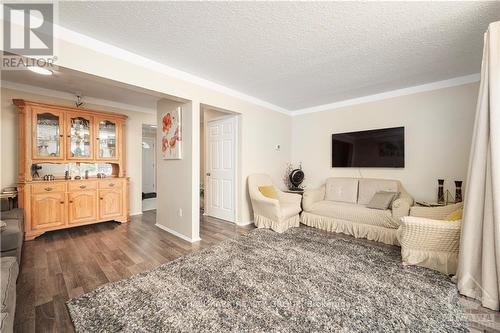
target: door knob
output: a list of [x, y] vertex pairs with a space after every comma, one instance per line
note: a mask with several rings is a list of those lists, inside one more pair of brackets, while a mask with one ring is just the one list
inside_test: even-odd
[[206, 173], [207, 176], [211, 176], [211, 173]]

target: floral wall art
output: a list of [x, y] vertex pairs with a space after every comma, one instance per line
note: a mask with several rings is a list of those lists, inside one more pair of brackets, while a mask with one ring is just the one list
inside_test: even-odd
[[162, 118], [162, 151], [163, 159], [182, 159], [182, 145], [181, 141], [182, 133], [181, 126], [182, 108], [178, 106], [175, 110], [165, 113]]

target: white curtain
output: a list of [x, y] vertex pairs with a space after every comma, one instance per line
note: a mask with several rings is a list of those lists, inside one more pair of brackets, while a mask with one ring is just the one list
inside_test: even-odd
[[464, 214], [460, 245], [459, 264], [457, 275], [458, 288], [461, 294], [480, 300], [483, 306], [495, 310], [499, 310], [500, 288], [500, 22], [490, 23], [488, 30], [485, 35], [484, 42], [480, 89], [478, 99], [468, 173], [467, 188], [465, 197]]

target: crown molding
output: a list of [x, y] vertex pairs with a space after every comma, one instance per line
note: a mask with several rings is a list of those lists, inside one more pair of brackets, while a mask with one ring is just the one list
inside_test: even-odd
[[291, 112], [291, 116], [296, 116], [325, 111], [329, 111], [344, 107], [387, 99], [402, 96], [441, 89], [451, 87], [457, 86], [479, 81], [480, 81], [481, 77], [479, 73], [457, 77], [450, 79], [404, 88], [385, 92], [342, 101], [296, 110]]
[[[60, 91], [51, 89], [41, 88], [41, 87], [1, 80], [1, 87], [4, 88], [16, 90], [56, 98], [62, 99], [70, 101], [75, 101], [75, 95], [70, 93]], [[156, 109], [147, 108], [113, 101], [98, 98], [88, 97], [84, 96], [84, 103], [120, 109], [125, 110], [138, 112], [152, 114], [156, 114]]]
[[67, 42], [83, 46], [97, 52], [102, 53], [151, 70], [188, 82], [252, 103], [283, 114], [290, 115], [290, 111], [286, 109], [252, 96], [214, 82], [208, 80], [171, 67], [129, 51], [98, 40], [94, 38], [58, 25], [54, 25], [55, 36]]

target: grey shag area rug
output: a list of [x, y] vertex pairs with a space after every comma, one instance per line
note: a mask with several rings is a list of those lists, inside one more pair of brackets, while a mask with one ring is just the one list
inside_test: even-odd
[[77, 332], [225, 332], [263, 332], [276, 331], [283, 332], [330, 331], [353, 332], [383, 331], [440, 332], [459, 332], [468, 331], [466, 318], [458, 301], [456, 287], [447, 276], [424, 268], [401, 266], [398, 248], [373, 246], [360, 240], [339, 238], [332, 234], [309, 228], [294, 228], [282, 234], [267, 230], [257, 229], [235, 240], [229, 240], [124, 280], [108, 284], [94, 291], [68, 301], [67, 305]]

